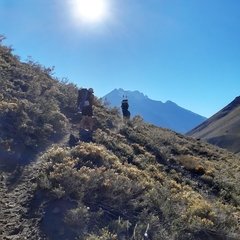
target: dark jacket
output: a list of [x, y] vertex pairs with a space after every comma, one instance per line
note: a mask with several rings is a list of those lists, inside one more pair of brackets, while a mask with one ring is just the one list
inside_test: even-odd
[[86, 103], [87, 102], [85, 106], [84, 104], [82, 111], [82, 115], [87, 116], [93, 116], [93, 109], [94, 95], [91, 93], [89, 91], [86, 99]]

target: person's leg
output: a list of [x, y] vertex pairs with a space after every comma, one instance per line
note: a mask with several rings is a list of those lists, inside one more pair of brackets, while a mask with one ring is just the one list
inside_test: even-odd
[[86, 129], [87, 129], [91, 131], [93, 130], [93, 120], [92, 116], [87, 116], [86, 119], [86, 125], [85, 123]]
[[87, 124], [88, 120], [87, 121], [87, 116], [83, 115], [80, 123], [80, 129], [84, 129], [87, 128]]

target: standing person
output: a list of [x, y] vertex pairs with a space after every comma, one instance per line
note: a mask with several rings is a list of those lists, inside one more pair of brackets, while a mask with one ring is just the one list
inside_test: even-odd
[[86, 89], [87, 88], [82, 88], [78, 90], [77, 107], [78, 112], [81, 116], [79, 134], [79, 138], [76, 137], [72, 134], [70, 134], [69, 142], [69, 146], [72, 147], [78, 144], [79, 141], [90, 142], [92, 141], [93, 125], [93, 110], [94, 96], [93, 94], [94, 92], [92, 88]]
[[128, 99], [126, 98], [122, 100], [121, 104], [122, 112], [124, 120], [129, 120], [130, 118], [130, 113], [128, 109], [129, 108]]
[[94, 94], [93, 88], [89, 88], [87, 91], [82, 89], [82, 94], [83, 95], [79, 94], [78, 100], [79, 112], [80, 110], [82, 114], [82, 118], [80, 124], [80, 129], [83, 129], [91, 131], [93, 130], [93, 110]]

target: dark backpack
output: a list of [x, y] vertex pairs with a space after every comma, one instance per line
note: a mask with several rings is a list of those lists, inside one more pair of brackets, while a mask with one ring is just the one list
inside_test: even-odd
[[68, 143], [70, 147], [73, 147], [77, 145], [79, 141], [79, 138], [76, 137], [72, 134], [71, 133], [69, 139]]
[[78, 90], [78, 100], [77, 105], [78, 105], [77, 107], [79, 112], [82, 112], [83, 108], [88, 105], [89, 105], [88, 96], [88, 89], [83, 88], [83, 89]]
[[122, 110], [128, 110], [129, 106], [128, 101], [128, 99], [124, 99], [123, 101], [122, 99], [122, 103], [121, 106]]

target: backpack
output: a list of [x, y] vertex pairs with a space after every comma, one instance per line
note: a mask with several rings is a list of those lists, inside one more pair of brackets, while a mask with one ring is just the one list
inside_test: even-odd
[[84, 88], [83, 88], [79, 90], [78, 91], [78, 105], [77, 107], [79, 112], [82, 112], [83, 108], [90, 105], [89, 101], [88, 100], [88, 89]]
[[68, 140], [69, 147], [73, 147], [77, 145], [79, 141], [79, 138], [76, 137], [72, 134], [70, 134], [69, 141]]
[[121, 108], [124, 110], [127, 110], [129, 106], [128, 101], [128, 99], [123, 99], [125, 100], [122, 100]]

